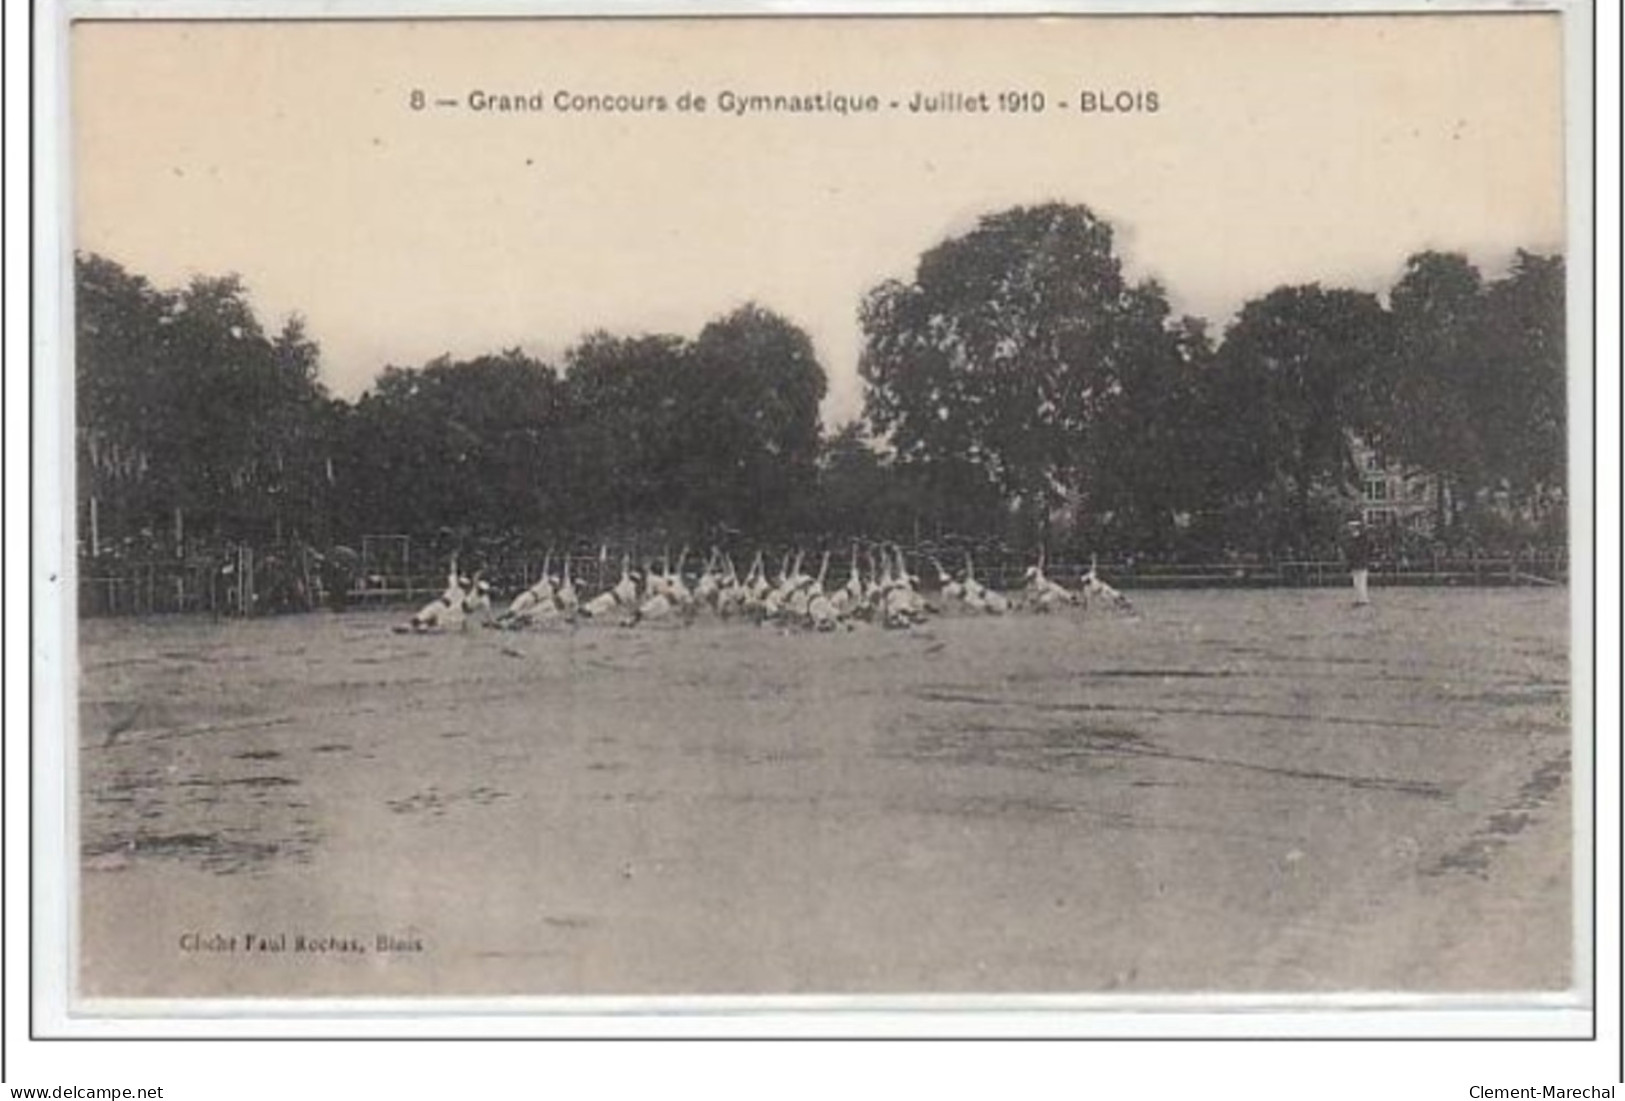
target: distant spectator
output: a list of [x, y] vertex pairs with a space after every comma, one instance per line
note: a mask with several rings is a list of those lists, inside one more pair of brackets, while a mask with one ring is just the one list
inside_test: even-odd
[[1370, 604], [1368, 588], [1369, 572], [1372, 556], [1372, 549], [1369, 535], [1361, 521], [1351, 521], [1348, 526], [1348, 534], [1345, 544], [1345, 553], [1352, 576], [1356, 606], [1366, 606]]

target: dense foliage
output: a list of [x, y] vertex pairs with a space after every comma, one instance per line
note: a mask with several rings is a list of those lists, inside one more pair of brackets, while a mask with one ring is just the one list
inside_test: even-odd
[[700, 546], [735, 539], [958, 538], [1195, 559], [1231, 552], [1295, 553], [1323, 544], [1358, 506], [1359, 478], [1349, 444], [1357, 439], [1436, 477], [1431, 528], [1438, 538], [1561, 542], [1566, 501], [1566, 377], [1563, 261], [1521, 252], [1505, 276], [1489, 282], [1460, 254], [1413, 255], [1384, 303], [1377, 295], [1315, 284], [1279, 287], [1246, 303], [1217, 341], [1201, 319], [1173, 316], [1163, 287], [1125, 280], [1110, 226], [1085, 207], [1053, 204], [1002, 211], [924, 253], [912, 278], [879, 283], [861, 302], [865, 416], [825, 434], [818, 418], [827, 380], [809, 336], [788, 319], [748, 304], [693, 335], [591, 333], [552, 365], [517, 350], [385, 370], [356, 402], [332, 399], [320, 382], [320, 351], [297, 316], [268, 333], [236, 276], [202, 278], [168, 291], [98, 255], [78, 256], [76, 398], [81, 544], [101, 550], [192, 541], [351, 543], [367, 532], [560, 543], [647, 536]]
[[1231, 552], [1276, 555], [1324, 553], [1335, 546], [1339, 525], [1360, 511], [1362, 482], [1354, 445], [1374, 449], [1381, 463], [1434, 476], [1435, 514], [1424, 527], [1433, 542], [1462, 545], [1563, 543], [1566, 432], [1563, 261], [1520, 252], [1506, 277], [1487, 284], [1464, 256], [1426, 253], [1411, 257], [1386, 307], [1377, 295], [1316, 284], [1279, 287], [1244, 304], [1215, 347], [1201, 318], [1173, 317], [1161, 286], [1125, 282], [1110, 228], [1085, 207], [1050, 205], [1002, 212], [925, 253], [911, 282], [888, 281], [871, 290], [862, 307], [867, 424], [892, 453], [895, 473], [916, 487], [914, 506], [933, 521], [1023, 544], [1040, 539], [1111, 553], [1212, 560]]

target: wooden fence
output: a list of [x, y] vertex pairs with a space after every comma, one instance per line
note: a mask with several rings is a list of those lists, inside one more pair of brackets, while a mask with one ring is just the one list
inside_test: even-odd
[[[88, 560], [81, 562], [79, 593], [81, 614], [90, 616], [196, 614], [230, 616], [306, 611], [332, 603], [334, 578], [321, 569], [321, 557], [307, 548], [261, 550], [240, 546], [204, 559]], [[1193, 564], [1099, 562], [1098, 575], [1123, 590], [1335, 587], [1349, 584], [1348, 566], [1334, 560], [1278, 560]], [[1567, 556], [1553, 551], [1501, 556], [1427, 556], [1374, 562], [1371, 577], [1373, 586], [1486, 586], [1565, 585], [1568, 579]], [[401, 555], [346, 577], [342, 603], [363, 606], [412, 604], [430, 599], [446, 588], [445, 564], [425, 569], [422, 556]], [[485, 575], [501, 600], [527, 588], [540, 574], [543, 556], [527, 554], [487, 565]], [[570, 558], [572, 578], [584, 593], [596, 593], [619, 579], [620, 556], [581, 555]], [[977, 579], [992, 587], [1013, 592], [1022, 589], [1030, 558], [1012, 556], [976, 563]], [[1045, 566], [1048, 577], [1072, 587], [1089, 564], [1051, 559]], [[928, 556], [910, 556], [910, 568], [928, 591], [936, 587], [935, 571]], [[825, 584], [834, 587], [846, 582], [849, 558], [833, 554]], [[691, 555], [686, 571], [692, 579], [704, 563]], [[563, 559], [552, 559], [555, 577], [562, 569]], [[775, 575], [780, 564], [776, 555], [767, 567]], [[957, 574], [961, 563], [947, 560], [945, 565]], [[810, 573], [817, 563], [803, 563]]]
[[90, 558], [80, 561], [79, 608], [82, 615], [202, 614], [228, 616], [307, 611], [319, 606], [326, 594], [308, 548], [264, 550], [242, 545], [207, 556], [194, 558], [159, 557], [139, 559]]

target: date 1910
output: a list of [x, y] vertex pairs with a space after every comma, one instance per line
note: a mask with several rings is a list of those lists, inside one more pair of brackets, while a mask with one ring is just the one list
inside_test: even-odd
[[906, 102], [906, 110], [918, 114], [1041, 114], [1056, 109], [1075, 109], [1084, 114], [1150, 114], [1158, 112], [1162, 106], [1158, 91], [1150, 89], [1085, 89], [1068, 103], [1066, 97], [1052, 97], [1037, 89], [1013, 89], [996, 92], [950, 90], [935, 92], [916, 92]]

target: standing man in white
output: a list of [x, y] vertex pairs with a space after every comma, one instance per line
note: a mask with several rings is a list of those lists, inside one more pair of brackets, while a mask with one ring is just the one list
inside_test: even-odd
[[1369, 536], [1362, 522], [1357, 520], [1349, 522], [1346, 552], [1351, 572], [1355, 596], [1354, 602], [1357, 607], [1368, 606], [1370, 602], [1368, 589], [1371, 549]]

